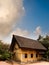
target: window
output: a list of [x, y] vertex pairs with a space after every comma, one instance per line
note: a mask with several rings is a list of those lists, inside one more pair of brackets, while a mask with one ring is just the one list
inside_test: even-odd
[[22, 54], [22, 58], [27, 58], [27, 54]]
[[38, 54], [36, 54], [36, 57], [38, 57]]
[[27, 54], [25, 54], [25, 58], [27, 58]]
[[31, 54], [31, 58], [33, 58], [33, 54]]
[[29, 59], [30, 58], [33, 58], [33, 54], [28, 54]]

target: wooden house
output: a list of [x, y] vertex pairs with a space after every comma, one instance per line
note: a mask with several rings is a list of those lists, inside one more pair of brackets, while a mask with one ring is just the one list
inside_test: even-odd
[[42, 56], [46, 50], [46, 49], [42, 44], [35, 40], [30, 39], [23, 37], [15, 35], [13, 35], [12, 42], [11, 41], [10, 52], [11, 50], [14, 54], [13, 55], [14, 60], [24, 62], [31, 62], [39, 60], [43, 57]]

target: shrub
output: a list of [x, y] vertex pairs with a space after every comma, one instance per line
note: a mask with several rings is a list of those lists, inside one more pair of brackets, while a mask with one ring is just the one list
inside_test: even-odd
[[12, 53], [8, 51], [4, 51], [4, 52], [0, 54], [0, 60], [10, 60], [12, 56]]
[[8, 52], [9, 48], [9, 44], [4, 44], [1, 40], [0, 43], [0, 60], [10, 60], [12, 58], [12, 54], [9, 50]]

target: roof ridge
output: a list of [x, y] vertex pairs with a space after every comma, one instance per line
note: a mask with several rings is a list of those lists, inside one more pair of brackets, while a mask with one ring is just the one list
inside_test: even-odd
[[39, 41], [37, 40], [36, 40], [26, 37], [18, 35], [12, 35], [14, 36], [23, 38], [35, 41]]

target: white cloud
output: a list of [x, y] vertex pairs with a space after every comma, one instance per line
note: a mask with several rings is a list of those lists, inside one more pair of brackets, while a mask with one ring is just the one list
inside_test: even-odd
[[12, 36], [13, 34], [25, 37], [28, 37], [30, 35], [29, 31], [21, 29], [22, 28], [17, 28], [16, 30], [12, 32]]
[[8, 42], [10, 41], [11, 42], [12, 37], [13, 33], [15, 35], [26, 37], [31, 39], [35, 39], [36, 40], [41, 33], [42, 31], [41, 32], [41, 27], [39, 25], [35, 30], [34, 32], [31, 32], [25, 29], [25, 30], [20, 28], [16, 28], [13, 32], [12, 31], [8, 38], [3, 39]]
[[42, 31], [40, 26], [36, 27], [36, 28], [34, 32], [34, 34], [38, 36], [41, 35]]
[[31, 32], [27, 30], [24, 30], [20, 28], [18, 28], [14, 31], [12, 32], [11, 37], [13, 34], [17, 35], [29, 38], [33, 39], [37, 39], [40, 34], [42, 34], [42, 31], [40, 26], [36, 27], [35, 31]]
[[24, 13], [23, 0], [0, 0], [0, 34], [1, 36], [5, 36], [10, 33], [10, 32], [13, 28], [13, 25], [18, 22], [16, 21], [19, 20], [24, 14]]

